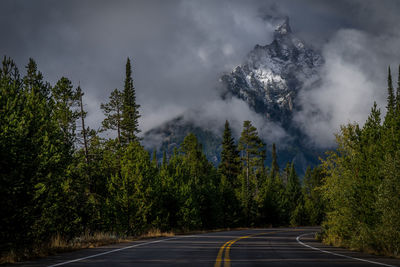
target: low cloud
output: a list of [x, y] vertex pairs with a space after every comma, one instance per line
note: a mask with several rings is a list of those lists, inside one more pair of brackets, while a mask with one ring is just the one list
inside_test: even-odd
[[220, 136], [221, 136], [224, 129], [225, 120], [228, 120], [234, 136], [238, 140], [243, 129], [243, 122], [247, 120], [251, 121], [253, 126], [257, 128], [259, 136], [269, 145], [273, 143], [280, 143], [282, 147], [286, 142], [290, 141], [289, 137], [285, 130], [280, 125], [268, 120], [257, 113], [250, 109], [247, 103], [235, 97], [225, 100], [219, 99], [207, 102], [200, 108], [188, 111], [184, 117], [187, 120], [194, 123], [195, 125], [211, 131]]
[[[29, 57], [34, 57], [46, 80], [54, 84], [62, 76], [69, 77], [76, 86], [80, 82], [85, 94], [84, 99], [88, 113], [88, 125], [97, 130], [104, 117], [99, 107], [101, 102], [106, 102], [112, 90], [123, 87], [126, 57], [133, 59], [133, 76], [141, 113], [140, 128], [144, 132], [165, 122], [186, 110], [204, 104], [224, 115], [223, 110], [216, 106], [221, 105], [236, 115], [234, 107], [248, 115], [238, 114], [230, 119], [239, 121], [235, 127], [240, 128], [244, 118], [257, 122], [258, 116], [246, 111], [242, 103], [220, 103], [215, 84], [220, 74], [241, 63], [248, 52], [257, 44], [268, 44], [272, 39], [273, 25], [268, 21], [277, 16], [288, 15], [293, 29], [304, 41], [323, 51], [327, 64], [324, 69], [321, 86], [317, 88], [307, 88], [298, 95], [304, 110], [295, 116], [298, 123], [318, 146], [328, 146], [332, 144], [332, 134], [339, 129], [339, 125], [356, 120], [361, 123], [365, 120], [374, 99], [383, 108], [385, 104], [385, 73], [388, 65], [397, 66], [399, 58], [399, 28], [397, 24], [400, 7], [398, 0], [338, 0], [333, 2], [316, 0], [256, 0], [242, 1], [238, 0], [204, 1], [191, 0], [113, 1], [98, 0], [95, 5], [90, 1], [75, 0], [65, 1], [38, 0], [34, 2], [19, 0], [3, 0], [0, 9], [0, 34], [4, 37], [0, 45], [0, 56], [7, 55], [15, 59], [22, 73]], [[272, 140], [278, 139], [284, 135], [278, 125], [264, 125], [258, 124], [259, 131]], [[223, 123], [224, 119], [220, 118], [217, 124]]]
[[295, 120], [303, 131], [310, 137], [310, 141], [315, 145], [324, 148], [334, 146], [334, 133], [340, 129], [340, 125], [356, 122], [362, 125], [367, 118], [374, 101], [376, 101], [379, 107], [385, 112], [387, 87], [385, 71], [388, 65], [396, 66], [392, 59], [400, 57], [400, 52], [394, 49], [400, 45], [399, 39], [395, 36], [385, 35], [378, 36], [354, 29], [346, 29], [338, 31], [328, 43], [323, 47], [323, 55], [326, 61], [321, 74], [321, 81], [318, 86], [311, 88], [306, 87], [300, 92], [297, 100], [303, 109], [295, 115]]

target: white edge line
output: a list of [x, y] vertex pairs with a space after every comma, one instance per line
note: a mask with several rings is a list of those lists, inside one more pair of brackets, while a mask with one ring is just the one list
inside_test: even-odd
[[296, 237], [297, 242], [302, 245], [309, 248], [322, 252], [330, 254], [341, 257], [352, 259], [369, 263], [383, 266], [392, 267], [396, 267], [395, 265], [391, 265], [373, 261], [368, 260], [359, 258], [357, 258], [345, 255], [332, 252], [328, 251], [313, 247], [304, 243], [301, 240], [300, 242], [300, 238], [306, 235], [314, 234], [316, 233], [305, 233], [307, 234], [303, 234]]
[[89, 256], [76, 259], [63, 262], [48, 266], [49, 267], [53, 267], [58, 266], [65, 265], [83, 260], [101, 256], [104, 255], [112, 253], [117, 252], [128, 249], [145, 245], [150, 244], [158, 243], [176, 239], [186, 238], [187, 237], [193, 237], [193, 235], [189, 236], [185, 236], [170, 238], [152, 241], [150, 242], [146, 242], [133, 245], [121, 248], [108, 251], [102, 253], [96, 254]]

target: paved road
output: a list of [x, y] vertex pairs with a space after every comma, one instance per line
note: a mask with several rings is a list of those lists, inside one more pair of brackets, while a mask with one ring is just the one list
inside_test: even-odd
[[274, 228], [231, 231], [164, 238], [150, 239], [77, 251], [69, 253], [65, 253], [39, 260], [17, 264], [13, 266], [65, 266], [69, 267], [84, 266], [109, 266], [113, 267], [122, 266], [211, 266], [232, 266], [328, 266], [400, 266], [400, 260], [378, 257], [323, 245], [312, 238], [319, 228]]

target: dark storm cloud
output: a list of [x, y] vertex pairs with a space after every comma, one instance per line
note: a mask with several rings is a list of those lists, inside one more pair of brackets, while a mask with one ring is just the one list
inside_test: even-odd
[[[125, 61], [128, 56], [133, 59], [134, 80], [143, 117], [141, 123], [142, 130], [147, 130], [193, 107], [207, 105], [215, 111], [218, 92], [215, 88], [220, 74], [239, 64], [256, 43], [265, 44], [271, 42], [274, 18], [289, 15], [293, 29], [307, 42], [311, 43], [330, 58], [344, 57], [342, 68], [350, 68], [363, 79], [364, 72], [381, 78], [374, 82], [367, 79], [371, 92], [385, 77], [382, 66], [396, 63], [393, 56], [398, 54], [394, 48], [399, 38], [397, 23], [400, 10], [398, 1], [319, 1], [315, 0], [291, 1], [196, 1], [192, 0], [177, 1], [0, 1], [0, 54], [10, 56], [16, 60], [21, 69], [32, 56], [48, 80], [53, 83], [62, 76], [69, 77], [76, 85], [79, 81], [86, 92], [85, 100], [89, 111], [90, 126], [97, 128], [103, 118], [98, 105], [106, 101], [111, 89], [123, 87]], [[330, 110], [324, 110], [316, 101], [324, 99], [324, 95], [317, 98], [309, 92], [302, 94], [302, 103], [306, 104], [313, 99], [311, 107], [329, 115], [341, 108], [333, 106]], [[355, 64], [353, 59], [366, 54], [374, 59], [377, 67], [366, 67], [362, 60]], [[335, 70], [333, 61], [328, 61], [332, 66], [325, 70], [326, 82], [340, 73]], [[349, 114], [344, 112], [342, 116], [326, 127], [326, 132], [332, 131], [338, 122], [344, 123], [343, 118]], [[318, 122], [305, 120], [308, 109], [297, 119], [305, 125]], [[390, 41], [387, 52], [380, 51], [385, 39]], [[221, 107], [234, 109], [243, 105], [221, 105]], [[351, 99], [350, 104], [355, 104], [356, 99]], [[335, 85], [331, 83], [329, 88], [334, 89]], [[222, 109], [219, 113], [230, 112]], [[351, 45], [360, 45], [360, 49]], [[370, 98], [377, 95], [372, 92]], [[364, 114], [364, 108], [358, 112]]]

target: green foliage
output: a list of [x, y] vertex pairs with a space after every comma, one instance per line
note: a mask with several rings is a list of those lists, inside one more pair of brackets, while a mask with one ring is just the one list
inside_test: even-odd
[[102, 103], [100, 107], [103, 111], [103, 112], [106, 117], [102, 122], [102, 126], [104, 130], [117, 130], [117, 139], [120, 144], [121, 142], [121, 124], [122, 120], [123, 100], [123, 94], [117, 89], [115, 89], [111, 94], [109, 98], [109, 102], [105, 104]]
[[328, 158], [323, 162], [324, 171], [327, 175], [321, 188], [323, 197], [328, 205], [327, 217], [323, 224], [325, 231], [325, 240], [331, 243], [343, 245], [359, 249], [373, 250], [393, 255], [398, 255], [400, 250], [399, 241], [400, 227], [398, 214], [400, 198], [400, 187], [398, 175], [399, 171], [400, 131], [400, 114], [396, 113], [397, 99], [394, 95], [390, 70], [389, 68], [388, 83], [388, 95], [387, 112], [382, 125], [379, 112], [375, 103], [367, 120], [362, 129], [356, 124], [350, 124], [341, 128], [341, 132], [337, 135], [338, 151], [330, 153]]
[[237, 177], [240, 171], [240, 167], [239, 154], [237, 150], [237, 147], [232, 136], [231, 130], [229, 126], [229, 122], [226, 120], [222, 141], [221, 161], [219, 165], [219, 169], [220, 173], [226, 177], [228, 183], [232, 185], [237, 185]]
[[62, 174], [68, 163], [65, 159], [71, 149], [63, 144], [63, 133], [54, 119], [48, 98], [45, 95], [49, 86], [43, 82], [41, 73], [36, 70], [36, 65], [32, 59], [29, 63], [27, 74], [22, 80], [15, 65], [11, 59], [4, 58], [0, 75], [0, 107], [1, 113], [0, 120], [0, 169], [2, 220], [0, 234], [5, 240], [1, 243], [11, 247], [18, 248], [32, 245], [35, 242], [41, 242], [53, 233], [51, 228], [46, 227], [55, 223], [55, 218], [46, 218], [47, 211], [52, 208], [54, 217], [61, 216], [57, 204], [52, 202], [58, 197], [57, 193], [64, 179]]
[[[85, 129], [84, 122], [86, 113], [83, 109], [82, 97], [84, 93], [80, 87], [75, 90], [70, 80], [63, 77], [52, 87], [46, 82], [32, 59], [28, 62], [26, 75], [22, 79], [12, 59], [4, 58], [0, 72], [0, 196], [1, 218], [0, 231], [2, 251], [15, 250], [34, 250], [45, 245], [55, 236], [60, 236], [68, 240], [80, 235], [99, 231], [110, 232], [125, 236], [141, 234], [155, 227], [164, 231], [209, 229], [221, 227], [253, 226], [300, 224], [319, 221], [319, 213], [313, 215], [311, 207], [319, 207], [317, 203], [320, 199], [314, 190], [317, 185], [313, 180], [307, 184], [308, 195], [303, 196], [300, 182], [292, 164], [284, 182], [277, 166], [275, 144], [273, 148], [273, 166], [270, 174], [264, 164], [266, 157], [266, 148], [250, 121], [245, 121], [241, 137], [237, 146], [227, 121], [221, 144], [216, 139], [206, 147], [222, 147], [221, 162], [217, 170], [207, 159], [204, 151], [195, 134], [189, 133], [169, 159], [164, 151], [161, 165], [154, 150], [152, 158], [139, 142], [137, 121], [139, 116], [131, 74], [131, 68], [129, 58], [127, 63], [125, 85], [123, 94], [116, 89], [111, 94], [109, 102], [100, 106], [106, 116], [102, 129], [117, 130], [117, 139], [102, 139], [95, 130]], [[82, 120], [83, 147], [76, 125], [77, 118]], [[386, 192], [390, 187], [390, 183], [379, 190]], [[389, 214], [393, 210], [381, 210]]]
[[64, 77], [62, 77], [51, 90], [51, 94], [53, 118], [58, 122], [59, 126], [63, 133], [64, 137], [64, 142], [67, 147], [72, 147], [76, 140], [75, 129], [76, 131], [76, 121], [80, 115], [77, 109], [78, 105], [79, 96], [73, 88], [72, 84], [70, 80]]
[[148, 219], [150, 219], [152, 203], [153, 199], [152, 180], [155, 175], [155, 170], [151, 164], [149, 154], [136, 142], [131, 142], [126, 148], [121, 159], [121, 170], [120, 175], [117, 174], [113, 176], [108, 184], [109, 196], [109, 201], [114, 209], [115, 231], [131, 235], [143, 232], [148, 224]]
[[123, 101], [122, 106], [122, 115], [121, 130], [121, 134], [125, 143], [135, 142], [138, 139], [136, 134], [140, 132], [138, 124], [138, 119], [140, 118], [139, 109], [140, 105], [136, 104], [136, 96], [135, 89], [133, 85], [131, 63], [128, 57], [126, 65], [126, 74], [123, 93], [122, 94]]
[[245, 218], [246, 224], [248, 224], [254, 220], [255, 210], [255, 205], [254, 200], [258, 191], [258, 182], [256, 173], [263, 173], [264, 163], [266, 157], [265, 146], [259, 137], [256, 128], [252, 125], [250, 121], [244, 121], [243, 128], [239, 142], [238, 148], [241, 154], [242, 168], [242, 172], [240, 176], [241, 184], [242, 185], [241, 192], [239, 193]]
[[304, 177], [304, 181], [303, 192], [305, 213], [308, 220], [302, 225], [320, 225], [324, 219], [325, 213], [325, 204], [323, 200], [322, 195], [320, 188], [322, 185], [322, 180], [324, 177], [323, 171], [321, 167], [317, 167], [312, 170], [308, 168]]

